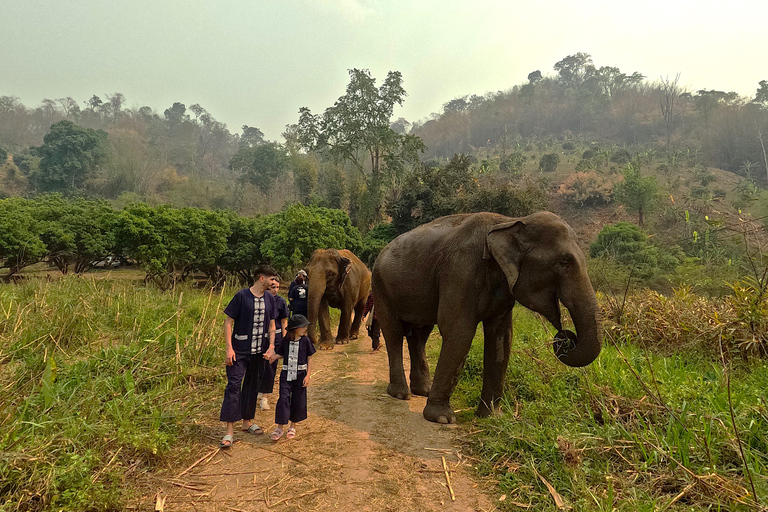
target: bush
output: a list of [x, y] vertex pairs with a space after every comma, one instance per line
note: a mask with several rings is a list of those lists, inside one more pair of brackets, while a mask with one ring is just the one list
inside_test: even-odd
[[388, 243], [398, 236], [398, 232], [392, 223], [380, 223], [367, 233], [362, 242], [362, 249], [359, 255], [360, 259], [370, 268], [373, 268], [374, 263], [380, 252]]
[[521, 173], [523, 169], [526, 158], [524, 154], [520, 152], [514, 152], [502, 161], [499, 167], [501, 171], [508, 172], [513, 175]]
[[651, 243], [647, 234], [639, 227], [631, 223], [622, 222], [605, 226], [599, 234], [596, 242], [590, 245], [590, 256], [594, 258], [599, 257], [605, 257], [618, 263], [630, 267], [638, 278], [647, 279], [653, 278], [660, 270], [672, 270], [680, 263], [676, 254], [680, 251], [663, 252]]
[[558, 154], [554, 153], [549, 153], [542, 156], [539, 163], [539, 167], [541, 171], [546, 172], [554, 172], [557, 168], [560, 158]]
[[613, 185], [609, 180], [593, 171], [594, 172], [577, 172], [569, 176], [560, 186], [557, 193], [561, 196], [565, 203], [576, 206], [593, 206], [606, 204], [611, 201], [611, 197]]

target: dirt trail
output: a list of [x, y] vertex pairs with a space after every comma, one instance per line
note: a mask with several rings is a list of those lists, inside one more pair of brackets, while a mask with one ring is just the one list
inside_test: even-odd
[[[492, 510], [493, 498], [483, 490], [483, 485], [471, 479], [467, 471], [468, 461], [461, 454], [454, 439], [459, 427], [437, 425], [424, 420], [421, 413], [427, 399], [419, 397], [402, 402], [387, 395], [388, 365], [385, 349], [371, 354], [369, 338], [365, 337], [330, 351], [318, 351], [313, 360], [313, 376], [308, 399], [309, 419], [300, 425], [296, 439], [271, 442], [267, 434], [258, 436], [236, 431], [235, 444], [228, 450], [209, 450], [209, 456], [183, 475], [181, 468], [176, 477], [158, 480], [156, 488], [165, 499], [164, 511], [250, 511], [257, 510], [346, 511], [469, 511]], [[269, 433], [275, 424], [273, 409], [257, 412], [256, 422]], [[447, 462], [456, 499], [452, 502], [443, 469], [441, 457]], [[154, 510], [156, 496], [146, 496], [137, 507], [142, 510]], [[217, 440], [221, 435], [221, 425], [211, 421], [211, 433]], [[269, 401], [273, 405], [276, 394]]]

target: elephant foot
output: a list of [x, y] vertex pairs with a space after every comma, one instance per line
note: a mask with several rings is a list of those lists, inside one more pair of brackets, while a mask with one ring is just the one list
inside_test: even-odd
[[387, 388], [387, 393], [392, 396], [398, 399], [403, 400], [410, 400], [411, 394], [407, 387], [398, 386], [390, 383]]
[[475, 413], [477, 417], [482, 418], [493, 416], [500, 416], [502, 413], [500, 406], [481, 400], [479, 404]]
[[317, 346], [322, 350], [332, 350], [335, 348], [333, 344], [329, 342], [322, 342]]
[[354, 340], [358, 339], [359, 335], [358, 333], [352, 333], [349, 337], [350, 340]]
[[335, 343], [338, 345], [342, 345], [349, 344], [349, 339], [337, 339]]
[[431, 386], [429, 383], [417, 383], [411, 382], [410, 390], [413, 395], [428, 397]]
[[457, 422], [457, 418], [455, 413], [449, 405], [435, 405], [428, 402], [423, 411], [423, 417], [429, 421], [444, 424], [452, 424]]

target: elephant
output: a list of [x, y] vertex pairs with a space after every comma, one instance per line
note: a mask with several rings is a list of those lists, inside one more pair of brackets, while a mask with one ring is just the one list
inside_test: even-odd
[[[317, 249], [313, 254], [306, 268], [308, 275], [308, 319], [310, 323], [307, 334], [315, 344], [328, 349], [333, 348], [330, 324], [329, 306], [340, 309], [341, 315], [336, 340], [336, 344], [346, 344], [351, 339], [357, 338], [364, 308], [371, 288], [371, 275], [364, 263], [349, 250]], [[315, 326], [319, 320], [320, 340], [317, 340]]]
[[[597, 357], [601, 349], [602, 330], [596, 296], [586, 270], [585, 258], [572, 228], [558, 216], [549, 212], [538, 212], [523, 218], [513, 218], [486, 212], [442, 217], [398, 236], [381, 251], [374, 264], [372, 282], [377, 317], [386, 343], [390, 374], [387, 392], [398, 399], [409, 399], [411, 394], [429, 397], [422, 414], [427, 420], [440, 423], [456, 423], [456, 416], [449, 402], [456, 386], [478, 325], [482, 321], [484, 332], [484, 364], [481, 400], [475, 413], [480, 417], [498, 413], [503, 392], [512, 334], [512, 308], [516, 302], [544, 316], [558, 331], [554, 341], [555, 354], [560, 361], [571, 367], [586, 366]], [[436, 323], [443, 338], [434, 378], [431, 383], [425, 348], [426, 342]], [[560, 301], [569, 310], [578, 334], [561, 329]], [[410, 353], [410, 389], [406, 381], [403, 363], [403, 339], [405, 335]]]

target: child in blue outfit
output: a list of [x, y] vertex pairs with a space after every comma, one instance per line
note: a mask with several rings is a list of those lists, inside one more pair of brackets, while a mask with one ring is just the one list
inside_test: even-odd
[[305, 335], [310, 322], [302, 314], [294, 314], [289, 320], [287, 326], [287, 332], [283, 338], [281, 345], [276, 348], [274, 359], [284, 357], [280, 379], [279, 398], [275, 408], [275, 421], [277, 426], [270, 436], [271, 440], [276, 441], [281, 438], [289, 420], [291, 424], [286, 433], [286, 438], [291, 439], [296, 436], [296, 424], [307, 418], [307, 388], [309, 384], [311, 372], [311, 357], [316, 350], [309, 338]]

